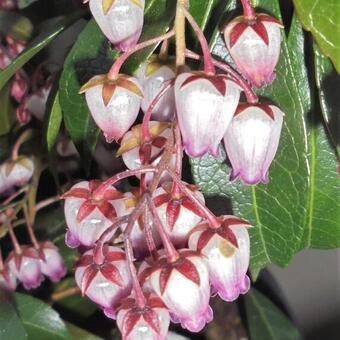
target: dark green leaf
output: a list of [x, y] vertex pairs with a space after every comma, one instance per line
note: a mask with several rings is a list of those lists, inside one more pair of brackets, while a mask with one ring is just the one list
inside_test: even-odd
[[103, 338], [97, 336], [85, 330], [80, 328], [77, 326], [70, 323], [68, 323], [66, 324], [69, 332], [70, 333], [73, 340], [103, 340]]
[[84, 12], [80, 11], [76, 13], [61, 19], [54, 29], [48, 31], [40, 34], [28, 44], [24, 51], [20, 54], [18, 56], [7, 68], [0, 72], [0, 89], [2, 89], [7, 82], [15, 73], [19, 69], [25, 64], [40, 51], [52, 41], [61, 32], [67, 27], [84, 14]]
[[15, 116], [10, 96], [10, 86], [7, 86], [0, 90], [0, 123], [1, 121], [0, 128], [0, 136], [2, 136], [6, 134], [10, 131], [13, 124], [15, 120]]
[[0, 11], [0, 33], [6, 36], [8, 35], [16, 39], [25, 41], [29, 39], [32, 33], [33, 29], [33, 25], [29, 19], [15, 12], [5, 11]]
[[334, 64], [339, 74], [340, 72], [340, 27], [339, 23], [340, 3], [338, 0], [293, 0], [294, 2], [297, 13], [305, 29], [310, 30], [322, 51], [326, 56], [330, 57]]
[[64, 116], [65, 126], [82, 157], [84, 164], [89, 167], [91, 153], [94, 149], [97, 141], [98, 133], [98, 129], [93, 121], [85, 101], [84, 96], [79, 94], [80, 87], [89, 80], [92, 76], [105, 73], [108, 71], [114, 59], [117, 55], [111, 49], [107, 40], [101, 32], [94, 20], [91, 20], [81, 33], [69, 54], [65, 62], [63, 71], [60, 81], [60, 103]]
[[43, 302], [31, 296], [19, 293], [15, 293], [15, 302], [21, 319], [24, 325], [24, 327], [28, 335], [28, 340], [70, 340], [72, 339], [64, 323], [57, 312]]
[[301, 338], [297, 330], [292, 323], [277, 306], [276, 306], [266, 297], [255, 289], [253, 289], [244, 296], [247, 320], [251, 340], [297, 340]]
[[9, 340], [27, 340], [27, 334], [24, 328], [23, 324], [18, 315], [12, 295], [3, 291], [0, 291], [0, 339]]

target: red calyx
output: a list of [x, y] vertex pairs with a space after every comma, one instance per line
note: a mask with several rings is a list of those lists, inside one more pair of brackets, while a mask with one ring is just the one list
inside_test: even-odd
[[271, 119], [275, 120], [274, 112], [268, 104], [252, 103], [240, 103], [237, 108], [236, 112], [235, 112], [234, 116], [236, 116], [243, 112], [245, 110], [250, 107], [257, 107], [265, 112]]

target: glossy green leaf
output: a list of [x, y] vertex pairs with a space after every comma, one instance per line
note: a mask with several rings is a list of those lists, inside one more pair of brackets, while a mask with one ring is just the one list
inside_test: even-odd
[[248, 329], [251, 340], [296, 340], [301, 339], [298, 331], [292, 323], [277, 306], [276, 306], [266, 297], [258, 291], [253, 289], [244, 296], [246, 310]]
[[97, 336], [75, 325], [70, 323], [66, 323], [67, 327], [72, 339], [75, 340], [103, 340], [103, 338]]
[[2, 136], [6, 134], [10, 131], [13, 124], [15, 120], [15, 115], [10, 96], [10, 88], [11, 87], [7, 86], [0, 90], [0, 123], [1, 121], [0, 128], [0, 136]]
[[21, 319], [28, 336], [27, 340], [72, 340], [72, 339], [64, 323], [57, 312], [43, 302], [26, 294], [16, 293], [15, 296], [15, 302]]
[[15, 303], [11, 294], [7, 293], [4, 291], [0, 291], [0, 339], [13, 340], [27, 340], [27, 334], [24, 328], [23, 324], [18, 315], [16, 308]]
[[337, 152], [338, 158], [340, 158], [340, 108], [340, 104], [337, 91], [333, 89], [340, 89], [340, 75], [336, 73], [335, 69], [329, 58], [325, 57], [320, 50], [318, 46], [314, 43], [315, 73], [316, 82], [319, 94], [319, 101], [325, 124], [328, 130], [329, 136]]
[[333, 62], [338, 73], [340, 73], [340, 27], [339, 23], [340, 17], [340, 2], [337, 0], [293, 0], [297, 13], [305, 29], [310, 31], [324, 54], [329, 57], [330, 57]]
[[29, 43], [25, 49], [7, 68], [0, 72], [0, 91], [7, 82], [15, 73], [19, 69], [24, 65], [40, 51], [52, 41], [61, 32], [67, 27], [84, 14], [83, 10], [76, 13], [61, 19], [54, 29], [48, 31], [40, 34]]
[[[261, 184], [251, 187], [244, 186], [239, 181], [232, 183], [228, 181], [229, 169], [225, 163], [225, 156], [224, 152], [217, 161], [211, 157], [200, 159], [192, 160], [194, 179], [207, 195], [224, 195], [232, 199], [233, 210], [235, 214], [248, 220], [255, 227], [250, 230], [251, 242], [251, 268], [253, 276], [257, 276], [258, 272], [268, 264], [273, 263], [283, 266], [287, 265], [292, 258], [302, 247], [311, 245], [308, 240], [313, 238], [314, 228], [319, 229], [315, 224], [316, 220], [324, 220], [323, 229], [325, 233], [333, 235], [333, 240], [326, 247], [333, 247], [340, 242], [339, 214], [332, 211], [330, 223], [326, 223], [329, 219], [328, 209], [324, 208], [329, 202], [320, 196], [320, 201], [316, 200], [316, 191], [322, 191], [323, 196], [332, 197], [332, 207], [338, 210], [339, 198], [339, 183], [334, 183], [334, 157], [330, 158], [329, 147], [326, 140], [322, 140], [320, 128], [307, 131], [310, 127], [308, 116], [311, 110], [311, 97], [304, 57], [304, 40], [303, 33], [298, 21], [294, 17], [288, 40], [284, 39], [282, 46], [282, 52], [277, 70], [277, 77], [271, 86], [261, 90], [260, 94], [276, 103], [286, 114], [280, 144], [276, 158], [270, 169], [270, 181], [268, 185]], [[270, 0], [258, 0], [258, 6], [280, 18], [278, 2]], [[225, 60], [229, 59], [225, 46], [219, 34], [213, 44], [213, 52]], [[331, 184], [325, 186], [321, 177], [313, 180], [313, 174], [318, 173], [322, 171], [325, 178], [332, 178]], [[328, 154], [328, 164], [319, 169], [314, 157], [325, 159]], [[314, 133], [319, 137], [314, 139]]]
[[29, 19], [15, 12], [5, 11], [0, 11], [0, 33], [6, 36], [8, 35], [16, 39], [25, 41], [29, 39], [33, 31], [33, 25]]
[[70, 52], [65, 62], [63, 71], [60, 80], [60, 91], [59, 98], [66, 128], [80, 153], [83, 161], [87, 167], [90, 163], [90, 156], [96, 145], [98, 134], [98, 129], [93, 121], [85, 101], [84, 96], [79, 94], [80, 87], [95, 75], [106, 73], [109, 69], [114, 59], [117, 55], [112, 51], [107, 40], [101, 32], [94, 20], [91, 20], [80, 34], [76, 42]]

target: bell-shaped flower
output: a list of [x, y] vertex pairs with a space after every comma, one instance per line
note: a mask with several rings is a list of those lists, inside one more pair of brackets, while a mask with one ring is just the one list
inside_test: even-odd
[[223, 75], [209, 76], [202, 72], [193, 72], [189, 73], [183, 73], [178, 76], [175, 83], [175, 95], [178, 121], [182, 136], [184, 148], [187, 154], [192, 157], [200, 157], [208, 153], [214, 156], [218, 156], [218, 146], [226, 132], [239, 101], [240, 89], [236, 83]]
[[[171, 182], [161, 184], [163, 185], [156, 189], [153, 195], [153, 199], [157, 209], [158, 214], [172, 241], [177, 248], [186, 247], [189, 233], [205, 216], [203, 212], [186, 196], [180, 192], [173, 193], [173, 183]], [[193, 194], [203, 205], [205, 201], [203, 195], [196, 186], [187, 184], [187, 188], [193, 192]]]
[[42, 274], [41, 269], [40, 260], [38, 252], [35, 248], [28, 246], [22, 246], [20, 254], [14, 251], [11, 252], [6, 260], [6, 264], [8, 265], [9, 269], [15, 276], [23, 285], [25, 289], [30, 290], [39, 287], [44, 278]]
[[180, 323], [182, 327], [192, 332], [198, 332], [204, 328], [205, 324], [211, 321], [213, 317], [212, 309], [209, 305], [210, 293], [209, 276], [208, 269], [203, 259], [198, 253], [187, 250], [181, 250], [180, 257], [177, 261], [170, 263], [164, 257], [160, 259], [149, 278], [151, 285], [155, 292], [164, 303], [169, 310], [171, 319], [174, 323]]
[[[81, 245], [91, 248], [100, 237], [112, 224], [114, 219], [117, 217], [113, 202], [117, 199], [123, 197], [123, 195], [113, 187], [105, 191], [102, 197], [93, 197], [93, 193], [99, 186], [102, 183], [98, 181], [83, 181], [73, 186], [70, 190], [63, 195], [65, 202], [64, 211], [68, 230], [66, 236], [66, 243], [70, 248], [75, 248]], [[107, 236], [107, 241], [111, 238], [114, 232], [113, 230], [112, 234]]]
[[[176, 67], [173, 58], [163, 61], [158, 56], [153, 56], [138, 69], [136, 76], [142, 86], [144, 95], [141, 105], [142, 110], [146, 113], [148, 111], [149, 107], [168, 83], [175, 79], [176, 73]], [[171, 122], [175, 112], [175, 102], [173, 86], [170, 86], [159, 99], [157, 103], [152, 110], [151, 119], [158, 121], [166, 121]]]
[[117, 316], [117, 325], [122, 334], [122, 340], [165, 340], [167, 335], [170, 322], [169, 313], [161, 299], [153, 295], [148, 294], [145, 296], [146, 300], [145, 306], [139, 307], [133, 297], [129, 297], [123, 301], [118, 309]]
[[279, 143], [283, 120], [284, 113], [274, 105], [258, 104], [240, 104], [225, 136], [224, 142], [228, 156], [232, 166], [232, 170], [230, 180], [235, 180], [238, 176], [245, 184], [252, 185], [262, 182], [268, 183], [268, 170], [275, 156]]
[[249, 290], [250, 284], [250, 280], [246, 274], [248, 269], [249, 263], [250, 247], [248, 231], [247, 230], [250, 226], [248, 223], [234, 216], [222, 216], [222, 225], [217, 229], [210, 228], [208, 222], [203, 222], [196, 227], [191, 233], [189, 239], [189, 248], [193, 250], [201, 252], [205, 257], [204, 257], [209, 270], [209, 276], [213, 294], [218, 294], [224, 301], [232, 301], [238, 298], [239, 294], [244, 294]]
[[279, 60], [281, 45], [281, 34], [280, 30], [284, 27], [278, 20], [266, 14], [258, 14], [255, 20], [247, 20], [242, 16], [236, 18], [227, 25], [224, 31], [225, 42], [232, 57], [239, 70], [245, 78], [258, 88], [269, 84], [275, 79], [275, 68]]
[[125, 134], [135, 121], [139, 112], [143, 95], [142, 90], [136, 79], [130, 76], [123, 75], [119, 75], [116, 80], [109, 80], [106, 75], [100, 75], [92, 78], [81, 88], [80, 93], [85, 93], [86, 101], [92, 116], [97, 125], [103, 132], [107, 142], [117, 141]]
[[115, 318], [115, 309], [121, 300], [130, 294], [132, 285], [131, 277], [124, 251], [117, 247], [103, 245], [90, 250], [84, 253], [76, 265], [75, 278], [77, 284], [81, 290], [83, 295], [85, 295], [102, 308], [106, 316], [111, 318]]
[[45, 113], [47, 100], [51, 90], [51, 85], [47, 85], [39, 89], [34, 93], [27, 97], [26, 105], [26, 109], [34, 116], [39, 120], [42, 121], [44, 120], [44, 115]]
[[0, 10], [7, 11], [15, 9], [17, 6], [17, 0], [0, 0]]
[[[122, 156], [123, 161], [127, 168], [132, 170], [141, 168], [142, 165], [150, 164], [154, 165], [158, 164], [162, 155], [167, 140], [173, 132], [172, 131], [170, 123], [163, 122], [151, 121], [149, 124], [149, 128], [150, 140], [146, 142], [143, 142], [142, 137], [142, 125], [140, 124], [135, 126], [125, 134], [121, 142], [121, 145], [117, 152], [117, 156]], [[169, 176], [165, 171], [160, 178], [162, 182], [171, 178]], [[153, 177], [153, 173], [146, 173], [146, 180], [147, 182], [151, 181]], [[176, 158], [176, 154], [174, 153], [171, 160], [171, 165], [175, 167]]]
[[11, 96], [19, 103], [22, 101], [27, 93], [28, 89], [28, 80], [23, 77], [21, 72], [16, 72], [11, 87]]
[[134, 46], [137, 42], [140, 36], [142, 30], [144, 17], [144, 10], [145, 0], [90, 0], [89, 2], [90, 10], [97, 23], [105, 35], [115, 47], [123, 51], [125, 51]]
[[57, 247], [50, 241], [46, 241], [40, 245], [39, 254], [40, 259], [41, 271], [44, 275], [48, 277], [51, 281], [56, 282], [60, 281], [60, 279], [66, 275], [66, 270], [63, 259], [59, 252]]
[[8, 265], [6, 264], [7, 265], [2, 265], [2, 267], [0, 270], [0, 290], [2, 289], [10, 291], [15, 291], [17, 286], [17, 279], [14, 273], [10, 269]]
[[[135, 222], [130, 234], [130, 240], [132, 244], [134, 250], [134, 254], [137, 258], [141, 258], [145, 256], [148, 251], [148, 247], [146, 239], [146, 233], [145, 229], [146, 227], [142, 219]], [[137, 193], [129, 192], [125, 192], [123, 198], [115, 201], [114, 204], [118, 217], [129, 216], [135, 208], [138, 202], [139, 197]], [[149, 225], [155, 245], [158, 246], [161, 244], [160, 238], [153, 224], [151, 219], [149, 219]], [[119, 227], [124, 231], [127, 225], [128, 224], [123, 224]]]

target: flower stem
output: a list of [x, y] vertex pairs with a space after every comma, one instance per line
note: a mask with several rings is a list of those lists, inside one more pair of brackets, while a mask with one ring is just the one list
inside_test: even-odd
[[10, 222], [8, 225], [8, 231], [16, 254], [21, 254], [22, 252], [21, 247], [16, 237], [11, 224]]
[[70, 287], [72, 288], [68, 288], [59, 292], [57, 292], [52, 294], [51, 297], [52, 302], [56, 302], [68, 297], [72, 296], [76, 294], [80, 294], [81, 291], [79, 287]]
[[50, 205], [60, 201], [60, 197], [58, 196], [54, 196], [39, 202], [39, 203], [36, 204], [35, 208], [35, 212], [36, 212]]
[[241, 0], [242, 5], [243, 9], [243, 14], [245, 19], [248, 20], [254, 20], [256, 18], [256, 14], [252, 6], [251, 5], [249, 0]]
[[129, 57], [129, 56], [138, 51], [149, 46], [156, 44], [166, 39], [168, 39], [174, 36], [175, 34], [174, 30], [170, 30], [169, 32], [163, 35], [147, 41], [138, 44], [129, 50], [124, 53], [115, 61], [110, 70], [108, 74], [108, 79], [115, 80], [118, 76], [121, 68], [124, 63]]
[[182, 9], [186, 17], [193, 29], [200, 43], [203, 54], [204, 64], [204, 71], [209, 75], [215, 75], [216, 71], [215, 72], [215, 67], [213, 63], [208, 43], [204, 35], [204, 34], [190, 13], [183, 7], [182, 8]]
[[40, 248], [39, 242], [38, 242], [36, 237], [34, 233], [30, 218], [27, 205], [25, 204], [23, 207], [24, 215], [26, 220], [26, 224], [29, 236], [32, 243], [35, 248], [38, 249]]
[[28, 140], [33, 136], [33, 130], [31, 129], [27, 129], [20, 135], [15, 144], [12, 150], [11, 159], [14, 160], [18, 159], [19, 155], [19, 150], [22, 144], [26, 142]]
[[222, 225], [218, 219], [204, 204], [200, 202], [198, 198], [194, 196], [193, 192], [186, 187], [186, 186], [177, 175], [173, 169], [168, 168], [167, 170], [170, 175], [176, 184], [177, 184], [180, 189], [204, 214], [209, 222], [212, 228], [218, 228]]
[[176, 60], [177, 72], [180, 73], [185, 65], [185, 51], [186, 47], [185, 30], [185, 16], [183, 10], [183, 8], [188, 8], [189, 4], [189, 0], [177, 0], [176, 15], [175, 21], [176, 43]]
[[[176, 173], [181, 179], [182, 173], [183, 151], [182, 144], [182, 140], [180, 131], [178, 123], [177, 123], [174, 130], [175, 137], [176, 157]], [[181, 196], [181, 191], [176, 182], [173, 182], [172, 190], [171, 193], [172, 197], [176, 198], [180, 198]]]
[[148, 249], [151, 255], [154, 260], [157, 260], [158, 256], [157, 253], [157, 249], [153, 236], [152, 232], [150, 216], [149, 215], [150, 213], [147, 206], [145, 206], [143, 214], [143, 219], [145, 236]]

